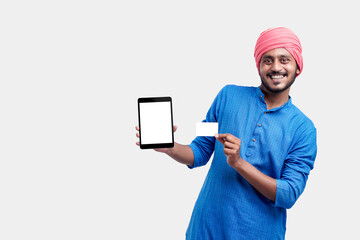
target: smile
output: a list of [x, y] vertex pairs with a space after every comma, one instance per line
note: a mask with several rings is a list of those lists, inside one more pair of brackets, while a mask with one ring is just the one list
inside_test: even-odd
[[270, 79], [274, 79], [278, 80], [283, 78], [287, 76], [287, 74], [269, 74], [267, 75]]

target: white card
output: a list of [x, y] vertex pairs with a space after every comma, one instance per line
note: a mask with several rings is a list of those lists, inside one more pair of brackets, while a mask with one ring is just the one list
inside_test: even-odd
[[218, 123], [216, 122], [200, 122], [196, 123], [196, 136], [215, 136], [217, 133], [218, 135]]

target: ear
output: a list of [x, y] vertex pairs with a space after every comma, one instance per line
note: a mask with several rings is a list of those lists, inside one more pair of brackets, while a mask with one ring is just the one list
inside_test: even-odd
[[300, 69], [297, 67], [296, 71], [296, 75], [298, 75], [300, 73]]

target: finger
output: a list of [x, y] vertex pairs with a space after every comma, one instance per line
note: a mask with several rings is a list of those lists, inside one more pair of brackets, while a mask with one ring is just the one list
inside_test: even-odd
[[230, 142], [236, 144], [240, 144], [241, 140], [233, 135], [232, 134], [228, 134], [229, 133], [225, 134], [217, 134], [219, 135], [225, 139], [225, 141]]
[[136, 145], [139, 146], [140, 146], [140, 142], [136, 142]]
[[240, 139], [239, 139], [236, 137], [230, 134], [226, 137], [226, 142], [229, 142], [234, 144], [238, 144]]
[[232, 135], [227, 133], [223, 134], [219, 134], [215, 135], [215, 137], [218, 141], [219, 139], [219, 142], [223, 144], [227, 141], [229, 141], [229, 137], [230, 139]]
[[222, 144], [224, 144], [225, 140], [225, 138], [223, 137], [218, 136], [221, 134], [218, 135], [215, 135], [215, 138]]
[[237, 154], [237, 151], [233, 149], [224, 148], [224, 153], [226, 156], [235, 155]]
[[224, 148], [224, 154], [227, 156], [231, 154], [233, 152], [229, 149]]
[[239, 147], [239, 145], [233, 143], [228, 141], [225, 141], [223, 145], [224, 145], [224, 148], [231, 149], [238, 149]]
[[223, 134], [216, 134], [215, 137], [218, 138], [225, 138], [225, 139], [230, 135], [227, 133]]
[[139, 132], [138, 134], [137, 132], [136, 135], [139, 139], [140, 135]]
[[135, 126], [135, 128], [138, 132], [139, 130], [139, 126]]

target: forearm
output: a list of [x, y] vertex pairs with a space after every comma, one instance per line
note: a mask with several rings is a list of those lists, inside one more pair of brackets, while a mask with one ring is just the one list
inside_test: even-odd
[[165, 153], [180, 163], [191, 166], [193, 166], [194, 162], [194, 156], [193, 151], [189, 146], [176, 143], [174, 143], [174, 147], [173, 148], [169, 148]]
[[224, 152], [227, 159], [228, 164], [233, 168], [245, 179], [256, 189], [263, 195], [270, 200], [275, 202], [276, 198], [277, 184], [276, 179], [270, 177], [266, 175], [261, 172], [248, 162], [243, 159], [240, 156], [241, 140], [229, 133], [223, 134], [218, 134], [214, 137], [224, 146]]
[[273, 178], [268, 176], [257, 169], [252, 165], [248, 162], [243, 159], [241, 159], [233, 168], [244, 178], [258, 191], [267, 198], [275, 202], [276, 196], [276, 187], [277, 189], [276, 179]]

